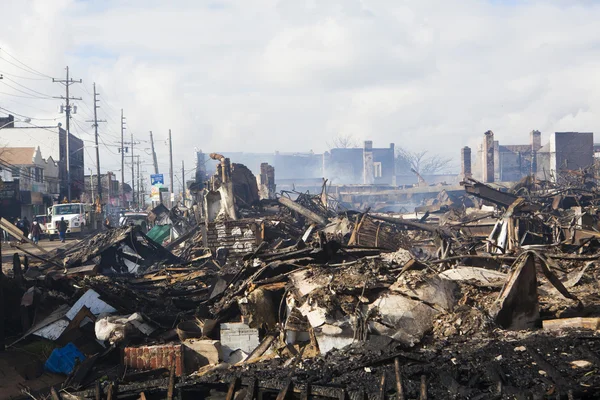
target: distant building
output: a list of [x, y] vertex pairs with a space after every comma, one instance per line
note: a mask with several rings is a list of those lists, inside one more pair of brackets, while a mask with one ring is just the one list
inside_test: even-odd
[[[255, 176], [261, 176], [261, 165], [266, 162], [275, 169], [275, 182], [286, 187], [313, 181], [322, 182], [322, 178], [329, 179], [332, 184], [395, 184], [395, 148], [393, 143], [388, 148], [373, 148], [371, 141], [366, 141], [362, 148], [335, 148], [323, 154], [318, 154], [311, 151], [290, 153], [280, 152], [271, 153], [217, 152], [230, 159], [231, 163], [243, 164], [250, 169]], [[216, 168], [217, 161], [211, 160], [203, 151], [196, 151], [196, 188], [201, 189], [201, 182], [213, 173]]]
[[[27, 147], [40, 148], [42, 154], [57, 163], [59, 168], [58, 177], [59, 181], [59, 195], [55, 200], [64, 198], [67, 194], [66, 155], [66, 132], [59, 123], [58, 126], [36, 127], [15, 126], [14, 117], [10, 116], [0, 119], [0, 126], [6, 125], [0, 131], [0, 148], [5, 147]], [[80, 197], [83, 192], [84, 186], [84, 145], [83, 141], [71, 133], [69, 137], [70, 166], [71, 184], [71, 195], [72, 199], [76, 199]]]
[[373, 148], [373, 141], [365, 141], [363, 148], [334, 148], [327, 152], [323, 156], [323, 176], [328, 179], [334, 184], [385, 184], [396, 185], [395, 158], [395, 146], [392, 142], [388, 148]]
[[[276, 182], [287, 180], [301, 180], [319, 178], [323, 176], [322, 169], [323, 155], [310, 152], [286, 153], [281, 152], [269, 153], [228, 152], [216, 152], [230, 159], [230, 163], [236, 163], [245, 165], [256, 176], [260, 176], [261, 172], [261, 164], [267, 163], [275, 168]], [[196, 155], [196, 180], [199, 181], [206, 178], [214, 173], [218, 162], [209, 158], [207, 154], [197, 150]]]
[[542, 140], [540, 131], [535, 130], [530, 133], [530, 144], [512, 145], [503, 145], [496, 140], [492, 131], [487, 131], [478, 150], [476, 158], [473, 162], [473, 176], [477, 179], [487, 182], [499, 181], [504, 182], [511, 182], [519, 180], [526, 176], [534, 174], [540, 179], [555, 180], [558, 172], [566, 170], [575, 170], [593, 165], [594, 153], [593, 132], [556, 132], [550, 135], [549, 142], [542, 147]]
[[[103, 204], [110, 204], [116, 206], [120, 206], [122, 202], [120, 191], [120, 182], [115, 179], [115, 174], [111, 172], [107, 172], [106, 174], [101, 174], [102, 198]], [[94, 202], [98, 195], [97, 188], [98, 186], [97, 175], [85, 175], [84, 178], [85, 186], [83, 198], [84, 202]], [[131, 197], [131, 185], [126, 185], [125, 190], [126, 197]]]
[[46, 208], [53, 204], [52, 194], [49, 191], [51, 181], [58, 178], [44, 176], [47, 169], [51, 175], [55, 175], [58, 168], [52, 160], [48, 162], [42, 158], [40, 148], [28, 147], [6, 147], [1, 150], [0, 157], [0, 164], [11, 169], [13, 181], [18, 181], [19, 193], [18, 199], [20, 202], [20, 211], [19, 215], [23, 217], [27, 216], [31, 219], [34, 215], [46, 214]]

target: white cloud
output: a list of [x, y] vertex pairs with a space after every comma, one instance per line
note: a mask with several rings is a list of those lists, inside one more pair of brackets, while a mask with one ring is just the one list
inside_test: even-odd
[[[169, 128], [173, 129], [175, 158], [192, 166], [192, 149], [252, 151], [324, 151], [327, 141], [337, 133], [351, 134], [360, 139], [372, 139], [378, 147], [393, 142], [416, 150], [426, 148], [458, 158], [460, 146], [476, 143], [483, 132], [491, 128], [502, 143], [526, 143], [530, 129], [538, 129], [546, 134], [558, 130], [600, 131], [600, 75], [600, 28], [595, 22], [600, 16], [600, 7], [594, 1], [550, 1], [434, 0], [412, 1], [382, 0], [297, 0], [209, 1], [87, 0], [34, 1], [4, 0], [3, 7], [9, 16], [0, 27], [0, 45], [28, 65], [49, 75], [62, 77], [65, 65], [70, 65], [73, 76], [84, 80], [85, 88], [73, 86], [75, 96], [82, 96], [90, 108], [91, 83], [96, 81], [101, 95], [101, 116], [109, 121], [100, 128], [105, 143], [112, 144], [119, 139], [119, 108], [125, 109], [128, 131], [145, 141], [150, 130], [163, 141]], [[21, 94], [0, 83], [0, 106], [37, 118], [57, 118], [58, 100], [23, 99], [1, 93]], [[48, 81], [14, 78], [18, 82], [45, 94], [62, 95], [61, 87]], [[116, 148], [102, 148], [105, 168], [120, 169]], [[40, 78], [7, 63], [2, 56], [0, 72]], [[80, 105], [79, 125], [89, 131], [89, 109]], [[163, 142], [156, 144], [162, 169], [167, 167]]]

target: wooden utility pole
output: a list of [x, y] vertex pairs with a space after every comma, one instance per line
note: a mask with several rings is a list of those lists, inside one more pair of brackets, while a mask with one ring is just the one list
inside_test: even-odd
[[185, 173], [184, 166], [184, 160], [182, 160], [181, 163], [181, 170], [182, 190], [182, 201], [184, 206], [185, 206], [186, 194]]
[[[65, 100], [66, 107], [64, 108], [66, 116], [66, 170], [67, 192], [67, 196], [69, 203], [71, 200], [71, 188], [70, 165], [70, 123], [71, 109], [70, 100], [82, 100], [81, 98], [69, 97], [69, 88], [71, 84], [76, 83], [82, 83], [82, 79], [76, 80], [71, 79], [73, 78], [69, 78], [69, 68], [67, 65], [66, 70], [66, 80], [61, 80], [53, 78], [52, 81], [54, 82], [61, 83], [65, 86], [66, 90], [66, 96], [62, 96], [54, 97]], [[59, 143], [60, 141], [60, 130], [59, 132]], [[61, 107], [61, 113], [62, 111], [62, 105]]]
[[134, 155], [133, 147], [134, 148], [133, 134], [131, 133], [131, 174], [132, 180], [131, 178], [132, 196], [132, 205], [133, 205], [135, 197], [135, 178], [134, 174], [135, 170]]
[[170, 190], [171, 198], [174, 191], [174, 186], [173, 188], [174, 182], [173, 159], [172, 150], [172, 142], [171, 129], [169, 129], [169, 146], [170, 174]]
[[141, 191], [140, 172], [140, 158], [138, 154], [137, 159], [137, 184], [138, 190], [137, 199], [136, 204], [137, 202], [137, 207], [138, 209], [141, 208], [141, 195], [142, 195]]
[[[94, 108], [94, 121], [85, 121], [88, 122], [93, 122], [93, 126], [95, 129], [95, 138], [96, 158], [97, 180], [97, 194], [101, 202], [102, 200], [102, 183], [100, 169], [100, 157], [99, 153], [98, 130], [98, 122], [108, 122], [105, 120], [97, 120], [97, 109], [100, 107], [97, 103], [100, 101], [96, 97], [100, 95], [96, 91], [95, 81], [93, 84]], [[96, 200], [93, 198], [94, 202]]]
[[154, 144], [152, 131], [150, 131], [150, 137], [152, 153], [153, 158], [154, 170], [154, 174], [159, 174], [158, 164]]
[[121, 145], [120, 149], [121, 155], [121, 192], [120, 192], [122, 204], [120, 205], [124, 207], [126, 203], [124, 187], [125, 180], [124, 169], [124, 132], [125, 118], [123, 115], [123, 109], [121, 109]]

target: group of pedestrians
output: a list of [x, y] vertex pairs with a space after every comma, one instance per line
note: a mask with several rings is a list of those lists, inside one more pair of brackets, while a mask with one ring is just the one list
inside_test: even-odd
[[17, 219], [15, 226], [20, 229], [23, 235], [31, 240], [37, 245], [41, 236], [43, 232], [40, 225], [36, 220], [30, 223], [27, 217], [22, 218], [24, 219], [18, 218]]
[[[13, 224], [22, 232], [23, 236], [27, 237], [37, 245], [43, 233], [41, 225], [36, 220], [30, 223], [27, 217], [22, 218], [17, 217]], [[64, 243], [66, 239], [66, 233], [69, 226], [62, 216], [57, 227], [60, 241]], [[1, 232], [1, 239], [4, 243], [8, 243], [12, 236], [6, 231], [2, 229]]]

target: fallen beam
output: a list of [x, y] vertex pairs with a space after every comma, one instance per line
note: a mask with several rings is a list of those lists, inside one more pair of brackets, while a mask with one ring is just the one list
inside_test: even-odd
[[306, 208], [303, 206], [286, 197], [280, 197], [278, 200], [279, 203], [298, 213], [302, 215], [308, 219], [312, 222], [319, 224], [320, 226], [324, 226], [328, 223], [327, 219]]

